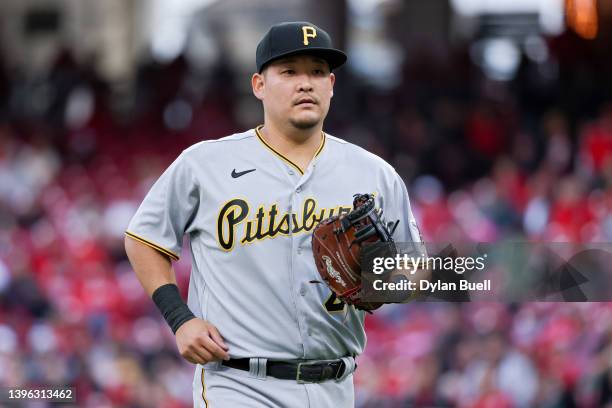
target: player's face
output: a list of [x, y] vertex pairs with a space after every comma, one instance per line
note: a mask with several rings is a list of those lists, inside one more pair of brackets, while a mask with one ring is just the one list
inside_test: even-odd
[[253, 90], [255, 94], [263, 103], [267, 118], [277, 123], [289, 124], [298, 129], [308, 129], [319, 125], [327, 115], [333, 93], [335, 78], [326, 61], [316, 57], [304, 55], [306, 56], [294, 56], [277, 60], [270, 64], [261, 75], [256, 73], [253, 77]]

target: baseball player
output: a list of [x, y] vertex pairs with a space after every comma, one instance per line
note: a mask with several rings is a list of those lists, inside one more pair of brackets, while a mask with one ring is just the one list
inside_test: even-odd
[[[264, 105], [264, 123], [256, 128], [216, 140], [200, 142], [184, 150], [153, 185], [126, 230], [125, 248], [138, 278], [175, 333], [178, 350], [183, 357], [196, 365], [193, 387], [194, 407], [350, 407], [354, 406], [353, 373], [356, 367], [355, 358], [365, 347], [364, 312], [339, 301], [326, 285], [312, 283], [319, 279], [311, 248], [311, 232], [321, 219], [351, 211], [354, 193], [372, 192], [389, 219], [401, 219], [394, 236], [397, 241], [418, 241], [419, 235], [403, 181], [388, 163], [359, 147], [323, 132], [323, 123], [330, 106], [335, 78], [333, 71], [344, 63], [347, 55], [333, 47], [329, 34], [308, 21], [274, 24], [259, 43], [256, 54], [257, 71], [251, 78], [253, 93]], [[184, 234], [188, 235], [192, 262], [187, 305], [180, 297], [171, 263], [181, 255]]]

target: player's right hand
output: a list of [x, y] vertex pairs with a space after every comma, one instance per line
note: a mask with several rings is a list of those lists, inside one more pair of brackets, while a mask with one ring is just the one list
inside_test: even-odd
[[175, 335], [178, 349], [181, 356], [191, 363], [198, 364], [203, 364], [217, 360], [229, 360], [228, 347], [224, 342], [217, 328], [207, 321], [197, 318], [193, 318], [180, 326]]

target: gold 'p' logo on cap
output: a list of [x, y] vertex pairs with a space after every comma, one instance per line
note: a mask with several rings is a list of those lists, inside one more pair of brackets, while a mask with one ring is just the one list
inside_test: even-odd
[[302, 27], [303, 35], [303, 44], [305, 45], [309, 45], [309, 38], [316, 38], [317, 34], [316, 30], [314, 27], [310, 26], [304, 26]]

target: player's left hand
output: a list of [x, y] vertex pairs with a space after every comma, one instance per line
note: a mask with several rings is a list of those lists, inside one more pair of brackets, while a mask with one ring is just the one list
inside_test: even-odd
[[375, 302], [368, 302], [363, 300], [361, 269], [361, 260], [362, 244], [382, 242], [390, 243], [388, 256], [394, 256], [396, 251], [392, 236], [399, 221], [388, 223], [383, 219], [381, 209], [376, 208], [374, 195], [370, 194], [355, 194], [353, 204], [353, 210], [347, 214], [340, 216], [336, 215], [321, 221], [314, 230], [312, 236], [312, 245], [315, 264], [322, 279], [329, 287], [339, 300], [353, 306], [357, 309], [370, 312], [381, 307], [383, 303]]

